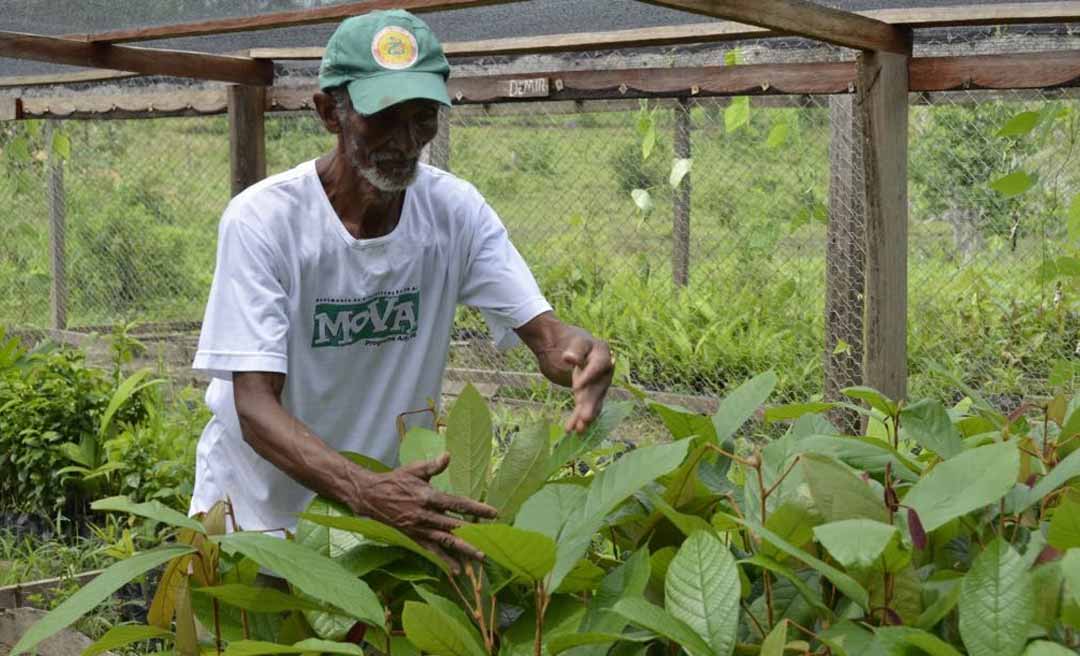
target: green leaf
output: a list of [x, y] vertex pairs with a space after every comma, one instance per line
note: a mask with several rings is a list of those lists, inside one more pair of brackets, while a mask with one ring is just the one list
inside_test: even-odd
[[449, 569], [446, 563], [440, 558], [421, 546], [406, 535], [393, 527], [368, 518], [320, 515], [308, 513], [300, 513], [299, 518], [318, 524], [359, 534], [369, 539], [393, 546], [401, 547], [424, 558], [436, 566], [445, 573], [449, 573]]
[[1001, 499], [1014, 487], [1020, 468], [1020, 459], [1015, 440], [978, 447], [939, 464], [914, 485], [903, 499], [903, 503], [917, 512], [925, 530], [929, 533], [953, 519], [989, 505]]
[[1027, 111], [1016, 115], [1007, 122], [996, 134], [998, 137], [1017, 136], [1021, 136], [1029, 134], [1038, 125], [1040, 118], [1040, 113], [1031, 111]]
[[823, 602], [820, 595], [810, 588], [802, 578], [793, 570], [760, 553], [749, 558], [740, 560], [739, 564], [752, 565], [772, 572], [790, 582], [795, 589], [809, 604], [825, 618], [832, 618], [832, 611]]
[[1054, 509], [1047, 536], [1049, 544], [1056, 549], [1063, 552], [1073, 548], [1080, 548], [1080, 504], [1068, 497]]
[[451, 457], [449, 468], [449, 479], [453, 490], [456, 494], [477, 500], [481, 500], [486, 489], [491, 460], [492, 442], [492, 426], [490, 412], [482, 396], [470, 383], [458, 397], [450, 411], [446, 431], [446, 445]]
[[477, 643], [467, 627], [440, 610], [428, 604], [406, 601], [402, 615], [402, 624], [407, 638], [422, 651], [439, 656], [487, 656], [483, 646]]
[[946, 593], [942, 594], [928, 607], [923, 612], [919, 617], [915, 625], [918, 628], [925, 630], [931, 630], [955, 608], [963, 591], [963, 587], [959, 580]]
[[601, 581], [589, 604], [588, 611], [580, 627], [581, 632], [604, 633], [621, 632], [627, 625], [623, 617], [613, 612], [614, 605], [621, 599], [643, 596], [649, 580], [650, 570], [650, 560], [648, 550], [643, 548], [635, 552], [624, 562], [607, 574]]
[[774, 406], [766, 409], [764, 414], [766, 425], [780, 421], [786, 421], [793, 420], [808, 414], [818, 414], [829, 410], [835, 407], [835, 404], [824, 402], [812, 402], [808, 403], [790, 404], [779, 406]]
[[194, 552], [193, 548], [185, 546], [170, 546], [139, 553], [127, 559], [114, 563], [27, 630], [12, 649], [9, 656], [18, 656], [33, 649], [36, 645], [68, 626], [104, 601], [117, 590], [137, 577], [154, 568], [174, 558]]
[[71, 144], [70, 139], [67, 134], [58, 131], [53, 133], [52, 138], [52, 152], [64, 161], [70, 159], [71, 149]]
[[645, 642], [653, 639], [653, 635], [632, 635], [598, 632], [583, 632], [579, 633], [566, 633], [554, 636], [546, 645], [546, 651], [550, 656], [554, 656], [577, 647], [597, 645], [608, 645], [620, 641]]
[[683, 440], [673, 443], [636, 449], [624, 455], [602, 471], [597, 474], [589, 488], [579, 513], [575, 514], [557, 540], [557, 551], [556, 564], [548, 584], [548, 589], [556, 589], [565, 576], [585, 553], [594, 535], [603, 525], [605, 517], [631, 495], [650, 482], [678, 467], [685, 458], [691, 440]]
[[472, 644], [483, 644], [483, 639], [478, 628], [469, 618], [462, 607], [448, 599], [437, 594], [421, 586], [414, 586], [415, 590], [425, 602], [435, 610], [442, 613], [455, 623], [464, 628], [469, 635]]
[[718, 443], [722, 443], [732, 437], [741, 427], [765, 402], [771, 394], [778, 381], [776, 374], [770, 370], [757, 376], [741, 385], [723, 399], [713, 417], [713, 422], [716, 432]]
[[959, 431], [953, 424], [944, 406], [939, 401], [924, 400], [905, 407], [901, 412], [902, 436], [916, 440], [918, 444], [946, 460], [965, 451], [962, 437]]
[[553, 539], [541, 533], [525, 530], [502, 524], [466, 524], [454, 530], [454, 534], [476, 547], [490, 559], [509, 570], [516, 576], [534, 582], [540, 580], [551, 571], [555, 563], [556, 547]]
[[638, 188], [631, 191], [631, 198], [635, 204], [642, 213], [647, 214], [651, 212], [654, 206], [651, 196], [647, 190]]
[[1075, 651], [1069, 649], [1059, 644], [1044, 640], [1039, 640], [1029, 644], [1023, 653], [1023, 656], [1075, 656]]
[[[338, 562], [294, 542], [259, 533], [238, 532], [214, 538], [227, 553], [240, 553], [287, 580], [291, 585], [314, 598], [338, 608], [355, 618], [383, 628], [385, 615], [382, 605], [367, 584], [351, 574]], [[309, 519], [316, 517], [321, 520], [334, 520], [347, 519], [312, 515], [307, 515]]]
[[152, 373], [151, 369], [145, 368], [134, 373], [119, 384], [113, 394], [100, 422], [98, 434], [100, 438], [105, 438], [108, 434], [108, 430], [117, 411], [142, 389], [154, 385], [164, 383], [165, 379], [156, 379], [144, 382], [142, 380]]
[[1068, 215], [1068, 239], [1075, 242], [1080, 241], [1080, 192], [1073, 198]]
[[[792, 498], [785, 501], [769, 514], [764, 526], [794, 546], [801, 548], [813, 539], [814, 533], [814, 527], [821, 523], [821, 518], [802, 498]], [[767, 542], [761, 545], [761, 554], [781, 562], [786, 558], [785, 554]]]
[[876, 564], [890, 542], [899, 537], [897, 527], [867, 519], [850, 519], [830, 523], [815, 527], [813, 532], [817, 539], [840, 565], [848, 569], [855, 567], [868, 568]]
[[588, 493], [587, 488], [578, 485], [566, 483], [549, 483], [526, 501], [522, 506], [516, 518], [514, 527], [543, 534], [558, 542], [561, 534], [567, 525], [580, 510]]
[[869, 601], [869, 594], [861, 585], [849, 576], [806, 552], [791, 545], [778, 536], [762, 526], [753, 522], [748, 522], [735, 517], [729, 516], [731, 520], [750, 529], [761, 538], [766, 540], [785, 553], [816, 570], [832, 582], [834, 586], [862, 608], [867, 610]]
[[663, 609], [639, 598], [621, 599], [612, 609], [633, 624], [640, 626], [664, 637], [682, 647], [692, 656], [713, 656], [709, 646], [692, 628]]
[[975, 560], [962, 582], [963, 592], [959, 602], [959, 631], [970, 656], [1016, 656], [1021, 653], [1027, 640], [1028, 627], [1034, 619], [1034, 593], [1029, 575], [1020, 556], [1007, 542], [999, 538], [993, 541]]
[[916, 628], [902, 627], [879, 627], [875, 633], [877, 645], [885, 649], [887, 654], [908, 654], [913, 652], [905, 647], [909, 646], [916, 647], [920, 654], [924, 653], [930, 656], [961, 656], [960, 652], [953, 647], [936, 636]]
[[31, 160], [31, 156], [29, 146], [29, 142], [25, 136], [18, 136], [10, 141], [5, 149], [9, 159], [17, 163], [27, 162]]
[[682, 513], [674, 509], [662, 498], [651, 491], [647, 491], [648, 499], [664, 517], [668, 519], [686, 538], [699, 531], [713, 532], [712, 525], [700, 516]]
[[350, 643], [332, 641], [310, 638], [291, 645], [285, 645], [269, 642], [250, 640], [242, 640], [230, 642], [224, 652], [224, 656], [258, 656], [280, 654], [340, 654], [346, 656], [363, 656], [364, 652], [360, 646]]
[[[1022, 512], [1032, 505], [1040, 501], [1056, 489], [1068, 483], [1073, 479], [1080, 476], [1080, 450], [1072, 452], [1061, 461], [1031, 489], [1024, 492], [1017, 505], [1008, 507], [1007, 512], [1016, 513]], [[1074, 414], [1075, 418], [1080, 419], [1080, 410]], [[1072, 422], [1066, 422], [1066, 429], [1070, 426]], [[1067, 430], [1063, 429], [1062, 433], [1067, 434]]]
[[690, 171], [692, 167], [692, 159], [686, 158], [675, 158], [673, 163], [669, 178], [669, 184], [672, 189], [677, 189], [685, 177]]
[[236, 583], [194, 589], [193, 592], [209, 596], [231, 605], [250, 611], [262, 613], [278, 613], [290, 610], [303, 610], [322, 611], [327, 609], [323, 606], [273, 588]]
[[500, 518], [505, 522], [513, 519], [521, 505], [543, 485], [547, 477], [549, 456], [549, 431], [546, 423], [540, 423], [532, 427], [521, 431], [513, 438], [507, 453], [495, 474], [489, 489], [486, 502], [498, 510]]
[[725, 129], [726, 133], [730, 134], [747, 125], [750, 119], [750, 98], [747, 96], [732, 97], [729, 106], [724, 110]]
[[780, 147], [787, 142], [791, 129], [789, 123], [777, 123], [771, 130], [767, 138], [766, 147], [771, 149]]
[[760, 656], [783, 656], [784, 648], [787, 643], [787, 634], [788, 622], [785, 620], [780, 620], [774, 627], [766, 637], [761, 645]]
[[990, 183], [991, 189], [995, 190], [1005, 198], [1010, 198], [1018, 196], [1031, 189], [1037, 182], [1036, 178], [1026, 172], [1021, 170], [1012, 173], [997, 179]]
[[1074, 603], [1080, 604], [1080, 549], [1071, 549], [1065, 553], [1061, 561], [1061, 571], [1063, 576], [1070, 591], [1071, 597]]
[[884, 522], [888, 522], [888, 514], [883, 500], [869, 485], [858, 478], [844, 465], [829, 457], [807, 453], [800, 456], [800, 467], [810, 495], [816, 509], [827, 522], [864, 518]]
[[642, 139], [642, 161], [648, 160], [654, 150], [657, 140], [655, 121], [650, 114], [644, 132]]
[[848, 397], [864, 401], [872, 408], [877, 410], [887, 416], [891, 416], [895, 414], [897, 409], [896, 403], [874, 389], [866, 386], [855, 386], [843, 389], [840, 391]]
[[91, 510], [125, 512], [177, 527], [187, 528], [201, 534], [206, 534], [206, 530], [202, 523], [162, 504], [158, 501], [135, 503], [125, 496], [115, 496], [97, 500], [91, 504]]
[[80, 656], [93, 656], [138, 642], [155, 638], [172, 637], [172, 632], [155, 626], [139, 625], [118, 625], [111, 628], [98, 640], [85, 649]]
[[585, 454], [599, 447], [607, 436], [624, 420], [629, 416], [633, 409], [633, 404], [629, 402], [606, 402], [598, 418], [591, 423], [583, 435], [575, 434], [565, 434], [553, 448], [548, 468], [548, 478], [566, 464], [578, 460]]
[[658, 415], [672, 435], [675, 440], [679, 440], [692, 437], [711, 443], [717, 443], [716, 431], [709, 417], [686, 409], [657, 402], [649, 402], [648, 406]]
[[723, 656], [733, 653], [739, 622], [739, 604], [741, 588], [736, 562], [727, 547], [710, 532], [700, 531], [690, 536], [683, 544], [669, 566], [665, 579], [665, 608], [671, 615], [687, 624], [711, 647], [712, 653]]
[[[423, 427], [414, 427], [407, 432], [400, 446], [399, 457], [402, 467], [416, 462], [433, 460], [439, 457], [448, 450], [446, 438], [434, 431]], [[451, 488], [448, 471], [444, 471], [430, 480], [432, 487], [443, 492], [450, 492]]]

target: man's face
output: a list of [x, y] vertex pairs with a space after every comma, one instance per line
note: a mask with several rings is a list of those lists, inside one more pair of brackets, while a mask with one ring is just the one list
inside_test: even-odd
[[396, 104], [375, 114], [364, 116], [355, 111], [350, 111], [341, 131], [347, 156], [355, 171], [378, 189], [382, 191], [402, 191], [415, 179], [419, 156], [423, 147], [436, 136], [438, 121], [438, 105], [434, 101], [415, 99]]

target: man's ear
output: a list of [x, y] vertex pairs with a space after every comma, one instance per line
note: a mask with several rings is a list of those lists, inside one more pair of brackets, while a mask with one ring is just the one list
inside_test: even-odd
[[334, 97], [322, 91], [317, 91], [313, 97], [316, 110], [324, 126], [330, 133], [337, 134], [341, 133], [341, 127]]

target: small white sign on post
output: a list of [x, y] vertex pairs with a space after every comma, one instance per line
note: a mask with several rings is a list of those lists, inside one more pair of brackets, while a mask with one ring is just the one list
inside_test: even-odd
[[512, 98], [522, 98], [545, 97], [550, 96], [549, 83], [548, 78], [532, 78], [530, 79], [514, 79], [508, 80], [508, 90], [507, 95]]

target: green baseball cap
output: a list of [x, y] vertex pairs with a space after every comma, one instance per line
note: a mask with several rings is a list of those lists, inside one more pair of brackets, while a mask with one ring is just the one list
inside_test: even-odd
[[322, 91], [347, 85], [354, 109], [363, 115], [371, 115], [400, 102], [418, 98], [429, 99], [450, 106], [446, 83], [449, 76], [449, 65], [441, 45], [425, 22], [405, 10], [372, 12], [349, 18], [342, 22], [329, 40], [321, 63], [319, 80]]

